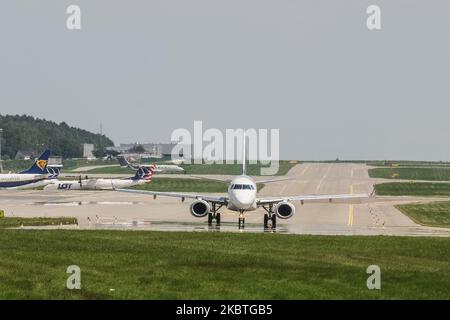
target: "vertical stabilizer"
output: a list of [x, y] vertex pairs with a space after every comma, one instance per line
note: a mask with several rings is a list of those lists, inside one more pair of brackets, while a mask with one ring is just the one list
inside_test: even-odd
[[247, 152], [246, 145], [246, 134], [244, 129], [243, 136], [243, 144], [242, 167], [242, 175], [247, 175], [247, 165], [246, 156]]
[[26, 174], [46, 174], [48, 173], [47, 169], [48, 159], [50, 154], [50, 150], [45, 150], [42, 155], [38, 158], [30, 169], [21, 172], [19, 173]]

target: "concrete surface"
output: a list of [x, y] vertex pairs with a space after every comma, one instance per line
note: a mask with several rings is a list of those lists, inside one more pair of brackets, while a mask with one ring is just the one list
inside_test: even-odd
[[[208, 228], [205, 218], [195, 218], [189, 212], [190, 201], [182, 203], [178, 199], [158, 197], [155, 201], [152, 196], [106, 191], [56, 191], [18, 190], [0, 190], [0, 209], [5, 210], [7, 216], [73, 216], [78, 218], [80, 228], [131, 229], [201, 231], [237, 231], [237, 213], [222, 209], [222, 224], [220, 228]], [[410, 197], [375, 197], [361, 203], [335, 202], [307, 203], [303, 205], [295, 202], [296, 214], [291, 219], [285, 220], [278, 219], [278, 227], [276, 231], [280, 233], [342, 235], [359, 235], [450, 236], [450, 228], [435, 228], [420, 226], [393, 207], [394, 204], [443, 200], [450, 200], [450, 198]], [[328, 164], [306, 163], [294, 166], [288, 173], [290, 180], [267, 184], [261, 191], [259, 196], [330, 194], [363, 193], [371, 193], [376, 179], [369, 178], [366, 164]], [[262, 224], [264, 209], [246, 213], [246, 228], [242, 232], [263, 232]], [[256, 177], [257, 181], [267, 177]]]

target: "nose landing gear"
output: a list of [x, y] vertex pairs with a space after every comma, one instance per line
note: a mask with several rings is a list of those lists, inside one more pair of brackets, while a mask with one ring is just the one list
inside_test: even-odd
[[238, 222], [238, 227], [240, 230], [245, 228], [245, 224], [244, 211], [240, 211]]

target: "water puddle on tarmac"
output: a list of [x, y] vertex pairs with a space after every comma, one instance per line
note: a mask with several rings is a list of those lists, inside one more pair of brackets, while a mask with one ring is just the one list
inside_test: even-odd
[[289, 230], [283, 226], [278, 226], [275, 230], [269, 229], [265, 229], [259, 224], [248, 223], [243, 229], [239, 229], [237, 223], [223, 223], [220, 225], [209, 225], [206, 223], [197, 223], [166, 221], [134, 220], [126, 220], [128, 221], [121, 220], [110, 219], [104, 220], [90, 222], [86, 229], [103, 229], [126, 230], [142, 230], [165, 231], [176, 231], [199, 232], [235, 232], [258, 233], [266, 232], [269, 233], [289, 233]]
[[145, 202], [133, 201], [69, 201], [65, 202], [57, 201], [52, 202], [50, 201], [44, 201], [40, 202], [35, 202], [29, 203], [30, 205], [45, 206], [73, 206], [94, 205], [141, 205], [145, 204]]

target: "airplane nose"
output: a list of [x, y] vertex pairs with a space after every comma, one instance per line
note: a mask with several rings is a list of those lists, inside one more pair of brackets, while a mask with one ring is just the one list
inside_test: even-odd
[[245, 209], [249, 208], [252, 204], [253, 202], [251, 198], [251, 197], [246, 196], [242, 195], [238, 195], [240, 196], [237, 196], [234, 202], [236, 203], [234, 204], [240, 208]]

